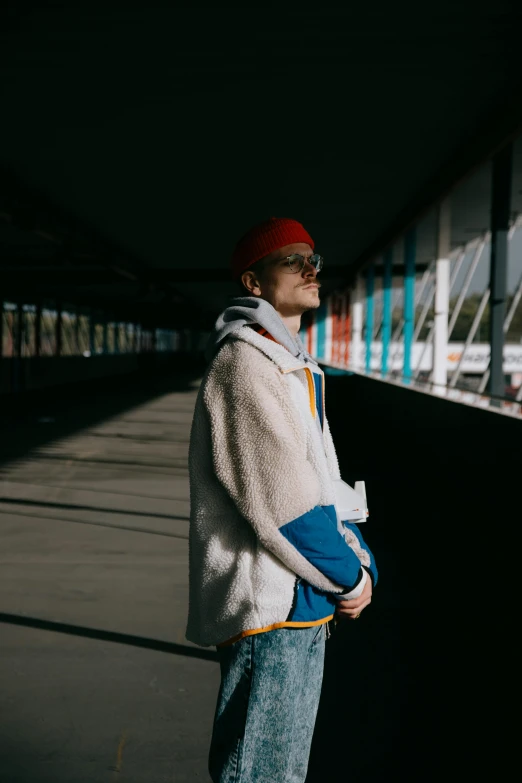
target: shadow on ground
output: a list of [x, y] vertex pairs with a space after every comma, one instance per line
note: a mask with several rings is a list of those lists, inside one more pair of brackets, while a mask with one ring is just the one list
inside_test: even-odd
[[188, 646], [140, 636], [51, 621], [30, 617], [0, 612], [0, 623], [21, 627], [37, 629], [65, 635], [119, 644], [176, 655], [182, 655], [192, 658], [217, 662], [217, 654], [214, 650]]

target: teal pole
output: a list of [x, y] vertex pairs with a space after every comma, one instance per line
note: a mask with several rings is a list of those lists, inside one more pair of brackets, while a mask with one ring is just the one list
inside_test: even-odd
[[403, 369], [404, 383], [409, 384], [412, 376], [411, 357], [414, 329], [415, 307], [414, 301], [415, 289], [415, 266], [416, 244], [416, 229], [411, 229], [405, 237], [405, 267], [404, 290], [404, 360]]
[[374, 287], [375, 271], [373, 262], [367, 270], [366, 279], [366, 325], [365, 338], [366, 346], [365, 369], [366, 373], [371, 372], [371, 351], [374, 327]]
[[383, 376], [386, 376], [388, 369], [388, 361], [391, 337], [392, 317], [392, 277], [393, 251], [391, 248], [386, 251], [384, 258], [383, 298], [382, 344], [382, 356], [381, 371]]

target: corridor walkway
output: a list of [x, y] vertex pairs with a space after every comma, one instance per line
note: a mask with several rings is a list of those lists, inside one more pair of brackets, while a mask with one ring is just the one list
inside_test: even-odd
[[[184, 373], [172, 370], [167, 377], [147, 374], [38, 393], [15, 401], [12, 410], [0, 409], [0, 778], [3, 783], [209, 783], [206, 761], [219, 675], [215, 652], [190, 645], [184, 638], [187, 603], [189, 497], [187, 467], [188, 438], [200, 370]], [[405, 686], [399, 662], [399, 593], [397, 541], [389, 521], [390, 463], [381, 464], [372, 450], [359, 447], [355, 454], [346, 436], [346, 379], [328, 378], [328, 411], [346, 480], [369, 479], [372, 519], [364, 534], [377, 555], [381, 577], [371, 608], [360, 622], [342, 624], [327, 643], [324, 684], [306, 783], [331, 783], [340, 779], [355, 783], [391, 779], [399, 773], [399, 712]]]
[[[214, 653], [190, 646], [184, 639], [187, 598], [187, 542], [189, 507], [187, 464], [188, 439], [196, 386], [161, 394], [104, 420], [42, 444], [17, 461], [4, 460], [0, 475], [0, 603], [2, 664], [0, 668], [0, 778], [6, 783], [99, 783], [116, 779], [134, 783], [207, 780], [206, 755], [218, 678]], [[71, 412], [56, 404], [47, 417], [39, 411], [25, 419], [26, 428], [52, 433]], [[121, 407], [133, 404], [132, 391], [119, 389]]]

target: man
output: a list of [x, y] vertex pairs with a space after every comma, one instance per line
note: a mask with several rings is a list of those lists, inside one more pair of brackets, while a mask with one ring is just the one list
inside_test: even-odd
[[339, 478], [339, 468], [324, 409], [324, 377], [316, 362], [307, 354], [298, 335], [302, 313], [319, 306], [318, 274], [323, 264], [307, 231], [295, 220], [273, 218], [251, 229], [237, 244], [232, 261], [232, 273], [248, 295], [237, 299], [219, 318], [209, 344], [210, 364], [200, 387], [192, 427], [189, 462], [191, 494], [189, 619], [186, 638], [202, 646], [217, 645], [221, 669], [221, 680], [208, 765], [213, 783], [304, 783], [322, 683], [325, 639], [333, 617], [356, 619], [369, 603], [377, 576], [374, 559], [355, 525], [337, 525], [333, 481]]

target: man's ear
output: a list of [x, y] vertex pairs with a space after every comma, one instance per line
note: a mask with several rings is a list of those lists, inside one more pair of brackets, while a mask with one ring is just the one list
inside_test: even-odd
[[254, 271], [248, 270], [242, 274], [241, 279], [242, 284], [249, 294], [253, 296], [258, 296], [261, 294], [261, 290], [259, 282]]

